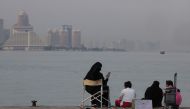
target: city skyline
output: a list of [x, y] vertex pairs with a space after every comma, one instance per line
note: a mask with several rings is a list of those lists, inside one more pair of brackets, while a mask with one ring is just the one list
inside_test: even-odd
[[4, 28], [10, 28], [12, 24], [16, 21], [16, 12], [21, 9], [25, 10], [30, 16], [30, 23], [35, 27], [34, 31], [39, 34], [40, 38], [46, 36], [48, 29], [52, 28], [57, 27], [64, 24], [68, 24], [80, 29], [82, 32], [82, 42], [86, 45], [90, 45], [92, 41], [94, 43], [99, 43], [108, 45], [114, 41], [118, 41], [124, 39], [130, 40], [155, 41], [160, 41], [164, 49], [173, 48], [176, 43], [175, 48], [183, 47], [184, 50], [190, 48], [188, 43], [190, 40], [189, 35], [190, 9], [190, 1], [186, 0], [170, 0], [166, 1], [164, 0], [154, 1], [150, 0], [136, 1], [121, 0], [117, 1], [113, 0], [106, 0], [102, 1], [98, 0], [94, 1], [84, 0], [58, 0], [54, 1], [50, 0], [35, 0], [31, 1], [19, 0], [13, 1], [5, 0], [1, 0], [0, 9], [0, 14], [2, 19], [4, 19]]
[[[104, 44], [102, 45], [98, 42], [94, 43], [96, 44], [91, 43], [91, 46], [84, 46], [81, 42], [81, 32], [79, 29], [75, 30], [72, 29], [72, 25], [62, 25], [61, 27], [57, 28], [49, 29], [47, 35], [47, 37], [44, 37], [45, 40], [42, 42], [41, 38], [37, 35], [33, 29], [33, 27], [30, 23], [28, 13], [23, 10], [19, 10], [17, 13], [17, 17], [16, 22], [10, 29], [10, 36], [5, 39], [8, 39], [4, 42], [3, 47], [4, 50], [28, 50], [41, 49], [39, 50], [47, 49], [45, 50], [61, 49], [86, 50], [84, 49], [93, 50], [107, 50], [132, 51], [137, 50], [150, 51], [154, 51], [159, 50], [160, 44], [161, 43], [153, 42], [140, 42], [140, 44], [137, 43], [132, 40], [128, 40], [124, 39], [117, 41], [113, 41], [112, 46], [107, 46]], [[1, 33], [4, 34], [4, 32], [3, 19], [1, 19]], [[7, 36], [2, 36], [0, 37], [4, 38]]]
[[10, 34], [8, 38], [7, 36], [7, 40], [2, 40], [5, 38], [4, 34], [5, 32], [3, 24], [3, 19], [0, 19], [0, 36], [2, 44], [1, 45], [1, 49], [8, 50], [40, 50], [49, 49], [47, 50], [56, 49], [82, 49], [81, 42], [81, 34], [79, 29], [76, 33], [76, 30], [72, 30], [72, 25], [62, 25], [62, 27], [58, 29], [53, 29], [48, 31], [48, 36], [44, 38], [47, 41], [42, 42], [41, 38], [37, 35], [33, 29], [33, 27], [30, 23], [28, 13], [23, 10], [19, 10], [17, 13], [17, 18], [16, 22], [10, 29]]
[[[91, 46], [84, 46], [81, 42], [81, 32], [79, 29], [75, 30], [72, 29], [72, 25], [62, 25], [61, 27], [57, 28], [49, 29], [47, 37], [43, 38], [47, 41], [43, 42], [42, 42], [41, 38], [33, 31], [33, 27], [29, 22], [29, 17], [27, 13], [23, 10], [19, 10], [17, 13], [17, 17], [16, 24], [15, 24], [9, 29], [10, 33], [10, 36], [5, 39], [8, 39], [4, 42], [3, 47], [4, 50], [33, 50], [38, 49], [43, 50], [63, 49], [84, 50], [86, 49], [91, 50], [105, 50], [134, 51], [134, 50], [153, 51], [159, 50], [160, 44], [161, 43], [153, 42], [140, 42], [140, 44], [137, 43], [132, 40], [128, 40], [124, 39], [118, 41], [114, 41], [112, 46], [106, 46], [104, 43], [103, 46], [99, 43], [93, 44], [93, 42], [92, 41]], [[3, 24], [3, 19], [1, 19], [1, 32], [3, 35], [5, 30]], [[5, 37], [7, 36], [1, 36], [3, 37], [1, 38]]]

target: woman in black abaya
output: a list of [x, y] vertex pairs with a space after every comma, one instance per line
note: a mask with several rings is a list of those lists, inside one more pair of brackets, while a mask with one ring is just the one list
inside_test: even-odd
[[[87, 81], [93, 82], [93, 81], [95, 82], [99, 80], [102, 80], [103, 86], [103, 94], [102, 96], [104, 97], [102, 105], [104, 106], [108, 106], [108, 101], [107, 101], [104, 99], [110, 100], [109, 99], [109, 86], [107, 84], [110, 73], [110, 71], [106, 76], [106, 80], [103, 75], [100, 71], [101, 71], [102, 65], [100, 62], [96, 62], [91, 68], [85, 77], [84, 80], [89, 80]], [[101, 90], [101, 85], [85, 85], [85, 89], [89, 94], [93, 95], [99, 91]], [[93, 97], [91, 99], [92, 101], [91, 102], [92, 106], [97, 106], [98, 108], [101, 104], [97, 99], [93, 99]], [[95, 97], [99, 96], [100, 93], [99, 93], [95, 95]], [[100, 97], [97, 98], [100, 100]]]

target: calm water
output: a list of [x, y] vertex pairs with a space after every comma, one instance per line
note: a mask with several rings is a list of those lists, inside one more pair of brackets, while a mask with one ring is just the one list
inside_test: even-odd
[[153, 80], [160, 80], [160, 85], [163, 89], [165, 86], [165, 80], [172, 79], [175, 72], [178, 72], [178, 80], [177, 85], [181, 90], [183, 97], [183, 106], [190, 106], [190, 65], [190, 54], [180, 53], [168, 53], [164, 55], [160, 55], [159, 53], [138, 53], [116, 52], [80, 52], [48, 51], [49, 52], [43, 51], [42, 52], [36, 51], [0, 51], [0, 106], [8, 106], [15, 105], [20, 106], [31, 105], [30, 101], [34, 99], [38, 101], [38, 104], [43, 105], [79, 105], [82, 98], [82, 80], [86, 73], [94, 62], [98, 61], [102, 62], [103, 66], [102, 71], [104, 75], [108, 72], [112, 72], [109, 83], [112, 103], [119, 95], [120, 91], [123, 87], [123, 82], [129, 80], [133, 82], [133, 87], [136, 91], [137, 95], [137, 98], [142, 98], [145, 90], [150, 84], [151, 86]]

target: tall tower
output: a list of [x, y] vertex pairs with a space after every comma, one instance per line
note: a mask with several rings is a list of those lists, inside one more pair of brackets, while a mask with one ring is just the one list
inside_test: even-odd
[[73, 30], [72, 39], [72, 48], [81, 48], [81, 34], [80, 30]]
[[3, 24], [3, 19], [0, 19], [0, 35], [3, 31], [3, 27], [4, 29]]
[[52, 30], [54, 29], [50, 29], [48, 32], [48, 46], [55, 47], [60, 47], [60, 42], [59, 31], [56, 29]]
[[3, 19], [0, 19], [0, 45], [3, 43], [4, 39], [4, 33], [3, 35], [4, 31], [3, 33], [4, 29], [3, 24]]
[[41, 40], [33, 30], [33, 28], [29, 23], [29, 19], [27, 13], [24, 11], [22, 10], [17, 13], [17, 19], [16, 24], [13, 25], [11, 29], [10, 38], [6, 41], [4, 45], [4, 49], [11, 49], [18, 50], [16, 49], [23, 50], [36, 49], [36, 48], [42, 46], [40, 45], [44, 45], [43, 44]]
[[22, 10], [20, 10], [17, 15], [17, 20], [15, 25], [13, 25], [13, 29], [16, 31], [33, 31], [33, 27], [29, 24], [29, 20], [28, 16], [26, 12]]
[[72, 25], [63, 25], [62, 27], [63, 33], [62, 31], [62, 36], [64, 41], [63, 41], [65, 46], [63, 47], [68, 48], [72, 48]]

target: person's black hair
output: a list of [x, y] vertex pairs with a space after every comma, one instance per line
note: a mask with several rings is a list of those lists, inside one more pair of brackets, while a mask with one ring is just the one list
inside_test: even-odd
[[132, 83], [129, 81], [128, 81], [124, 83], [125, 88], [131, 88], [132, 87]]
[[180, 92], [180, 89], [177, 89], [177, 92]]
[[173, 81], [171, 80], [166, 80], [166, 85], [170, 85], [173, 86]]

